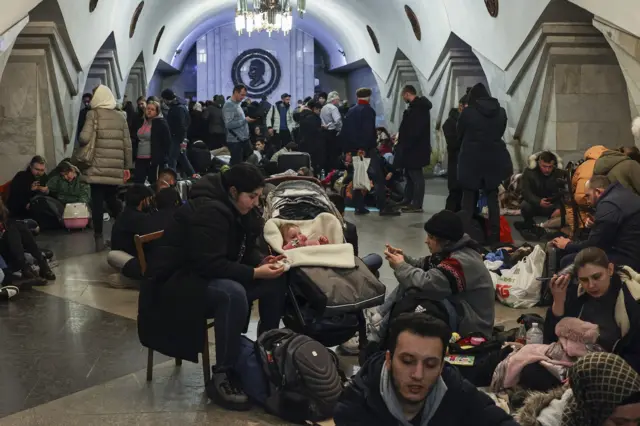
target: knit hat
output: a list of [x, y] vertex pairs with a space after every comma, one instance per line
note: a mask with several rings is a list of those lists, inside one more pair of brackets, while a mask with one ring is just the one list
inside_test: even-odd
[[447, 210], [443, 210], [433, 215], [425, 224], [424, 228], [427, 233], [437, 238], [455, 242], [461, 239], [464, 234], [464, 227], [461, 218], [453, 212]]
[[176, 97], [176, 96], [173, 90], [169, 89], [166, 89], [162, 91], [161, 96], [163, 99], [168, 100], [170, 101], [175, 99]]
[[361, 88], [356, 91], [356, 95], [358, 99], [370, 98], [372, 94], [372, 90], [369, 88]]
[[337, 91], [333, 91], [329, 93], [327, 98], [327, 103], [330, 103], [335, 100], [340, 98], [340, 97]]

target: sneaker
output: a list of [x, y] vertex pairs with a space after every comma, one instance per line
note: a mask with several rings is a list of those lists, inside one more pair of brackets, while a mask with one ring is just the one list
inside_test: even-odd
[[0, 289], [0, 300], [8, 300], [18, 295], [20, 291], [19, 291], [18, 287], [14, 286], [6, 286], [1, 288]]
[[370, 211], [368, 209], [364, 208], [362, 209], [356, 209], [355, 211], [355, 215], [365, 215], [370, 213]]
[[248, 411], [251, 407], [251, 403], [248, 397], [233, 381], [229, 376], [228, 372], [216, 372], [214, 368], [211, 380], [206, 386], [206, 392], [208, 397], [217, 404], [226, 409], [234, 411]]
[[379, 211], [379, 216], [400, 216], [402, 212], [394, 210], [389, 207], [386, 207]]
[[124, 276], [120, 273], [115, 273], [110, 275], [107, 279], [107, 283], [108, 283], [110, 287], [117, 289], [140, 289], [140, 282], [138, 281]]
[[345, 355], [354, 356], [358, 355], [360, 351], [359, 346], [359, 336], [357, 333], [355, 336], [346, 342], [338, 346], [338, 348], [341, 353]]
[[418, 208], [413, 206], [405, 206], [401, 208], [402, 213], [424, 213], [424, 211], [422, 208]]

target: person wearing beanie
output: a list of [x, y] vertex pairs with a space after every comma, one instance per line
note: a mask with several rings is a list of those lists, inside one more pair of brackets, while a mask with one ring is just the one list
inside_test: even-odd
[[[342, 129], [339, 136], [339, 141], [343, 152], [357, 156], [359, 152], [364, 152], [364, 156], [371, 159], [368, 171], [370, 177], [374, 182], [374, 189], [376, 201], [376, 206], [380, 212], [380, 216], [398, 216], [400, 213], [387, 206], [386, 199], [386, 183], [377, 149], [376, 113], [370, 104], [372, 90], [368, 88], [360, 88], [355, 92], [358, 99], [357, 105], [351, 108], [343, 121]], [[369, 210], [365, 208], [364, 195], [363, 191], [355, 190], [353, 194], [356, 215], [368, 214]]]
[[498, 199], [498, 188], [502, 182], [513, 174], [513, 166], [509, 152], [503, 139], [507, 124], [507, 115], [505, 109], [501, 107], [498, 100], [490, 96], [486, 88], [482, 83], [478, 83], [468, 92], [468, 106], [462, 112], [458, 120], [457, 131], [457, 136], [460, 146], [460, 152], [458, 158], [458, 183], [463, 191], [462, 210], [465, 214], [464, 219], [469, 224], [476, 207], [478, 190], [486, 194], [489, 212], [489, 235], [488, 240], [490, 244], [499, 242], [500, 220], [500, 211]]
[[409, 290], [413, 291], [418, 290], [428, 299], [445, 303], [450, 315], [450, 327], [454, 331], [466, 336], [472, 332], [480, 332], [488, 337], [492, 335], [495, 317], [495, 292], [490, 274], [485, 266], [477, 243], [464, 233], [463, 220], [455, 213], [445, 209], [433, 215], [425, 224], [424, 228], [427, 234], [425, 242], [430, 250], [431, 256], [415, 258], [408, 255], [401, 249], [387, 245], [384, 254], [398, 281], [398, 286], [378, 309], [380, 329], [370, 337], [379, 341], [385, 334], [390, 313], [394, 303], [402, 299]]
[[462, 196], [462, 191], [458, 183], [457, 176], [458, 158], [460, 150], [460, 144], [457, 135], [457, 123], [460, 115], [468, 103], [468, 93], [470, 89], [469, 87], [466, 94], [459, 100], [458, 108], [452, 108], [447, 119], [442, 127], [443, 133], [445, 137], [447, 148], [447, 177], [449, 194], [446, 201], [445, 208], [450, 211], [457, 212], [461, 210]]
[[341, 149], [339, 143], [338, 136], [342, 128], [342, 116], [339, 110], [340, 97], [337, 91], [331, 91], [328, 96], [326, 104], [322, 108], [320, 116], [322, 120], [323, 134], [323, 141], [325, 146], [326, 156], [326, 160], [323, 168], [328, 172], [338, 167], [338, 163], [341, 153]]

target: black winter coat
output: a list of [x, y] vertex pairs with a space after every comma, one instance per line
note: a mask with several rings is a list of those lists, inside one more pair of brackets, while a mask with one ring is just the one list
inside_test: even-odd
[[205, 141], [207, 137], [208, 133], [208, 124], [204, 118], [202, 111], [192, 110], [190, 116], [190, 122], [187, 134], [187, 138], [188, 138], [190, 142], [201, 141]]
[[[11, 181], [9, 191], [9, 197], [7, 201], [7, 207], [11, 216], [13, 217], [22, 218], [29, 216], [29, 212], [26, 207], [34, 196], [39, 195], [45, 195], [39, 191], [32, 191], [31, 186], [36, 180], [36, 177], [32, 174], [30, 170], [24, 170], [17, 173]], [[42, 186], [46, 186], [48, 179], [47, 174], [37, 178], [41, 185]]]
[[151, 142], [151, 157], [152, 163], [162, 166], [168, 161], [172, 140], [171, 132], [167, 121], [162, 117], [157, 117], [152, 120], [150, 140]]
[[529, 168], [524, 171], [522, 175], [521, 182], [523, 200], [535, 206], [539, 206], [542, 199], [547, 198], [557, 197], [562, 186], [562, 180], [566, 175], [562, 169], [555, 168], [549, 176], [545, 176], [537, 166], [533, 169]]
[[626, 188], [618, 182], [609, 186], [600, 197], [595, 205], [594, 224], [591, 229], [587, 241], [571, 243], [565, 248], [568, 253], [576, 253], [587, 247], [598, 247], [605, 251], [612, 262], [620, 266], [625, 265], [640, 272], [640, 197], [631, 190]]
[[399, 140], [395, 149], [394, 166], [398, 168], [416, 169], [420, 169], [429, 164], [431, 159], [430, 122], [430, 111], [432, 107], [432, 103], [425, 97], [416, 97], [409, 105], [408, 109], [404, 112], [402, 121], [399, 130]]
[[[613, 351], [624, 359], [640, 374], [640, 303], [630, 290], [627, 284], [623, 283], [618, 272], [614, 274], [611, 280], [611, 291], [622, 292], [624, 303], [624, 307], [628, 316], [630, 327], [629, 332], [617, 342]], [[590, 297], [587, 292], [578, 297], [577, 285], [570, 285], [568, 289], [564, 307], [564, 317], [556, 317], [552, 311], [552, 307], [548, 308], [543, 330], [544, 338], [544, 343], [548, 344], [558, 340], [555, 330], [558, 323], [562, 318], [570, 317], [579, 318], [583, 309], [585, 303]], [[637, 288], [633, 291], [637, 294]]]
[[376, 115], [375, 110], [367, 103], [359, 103], [351, 108], [343, 121], [343, 126], [339, 136], [343, 152], [354, 152], [362, 149], [367, 152], [377, 147]]
[[[442, 377], [448, 389], [436, 412], [429, 422], [429, 426], [519, 426], [503, 409], [496, 406], [492, 399], [463, 378], [455, 367], [447, 365], [443, 368]], [[334, 414], [334, 419], [336, 426], [395, 426], [401, 424], [391, 414], [380, 394], [380, 381], [381, 373], [385, 361], [384, 354], [380, 353], [368, 360], [341, 395]]]
[[500, 105], [497, 99], [488, 97], [478, 99], [463, 110], [459, 118], [457, 128], [457, 136], [460, 143], [460, 152], [458, 160], [458, 181], [463, 189], [473, 190], [486, 189], [497, 189], [501, 182], [513, 174], [513, 167], [509, 153], [503, 140], [503, 136], [506, 129], [507, 121], [506, 111]]
[[214, 279], [226, 278], [245, 285], [253, 282], [253, 271], [263, 258], [258, 249], [256, 242], [262, 227], [262, 220], [255, 210], [243, 216], [236, 210], [224, 188], [219, 174], [205, 176], [192, 186], [189, 202], [179, 208], [166, 228], [164, 235], [150, 257], [147, 275], [150, 279], [142, 284], [139, 299], [138, 330], [141, 343], [168, 356], [196, 362], [204, 344], [205, 322], [205, 294], [208, 283]]
[[177, 97], [170, 105], [167, 113], [165, 114], [168, 125], [171, 132], [172, 143], [179, 145], [186, 139], [190, 121], [190, 117], [188, 109], [184, 101]]
[[460, 151], [460, 142], [457, 136], [457, 124], [460, 114], [457, 108], [452, 108], [447, 119], [444, 123], [442, 127], [447, 146], [447, 167], [448, 189], [451, 190], [455, 190], [459, 188], [457, 178], [458, 158]]
[[303, 110], [299, 116], [299, 150], [311, 154], [312, 164], [320, 164], [324, 163], [325, 153], [325, 144], [323, 140], [322, 127], [322, 123], [321, 118], [310, 110]]

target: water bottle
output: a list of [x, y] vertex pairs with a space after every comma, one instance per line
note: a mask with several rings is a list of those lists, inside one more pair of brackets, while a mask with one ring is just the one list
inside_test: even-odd
[[325, 169], [322, 169], [320, 175], [320, 180], [323, 181], [326, 177]]
[[533, 323], [530, 329], [527, 331], [526, 336], [526, 344], [542, 344], [543, 342], [543, 333], [539, 328], [538, 323]]

